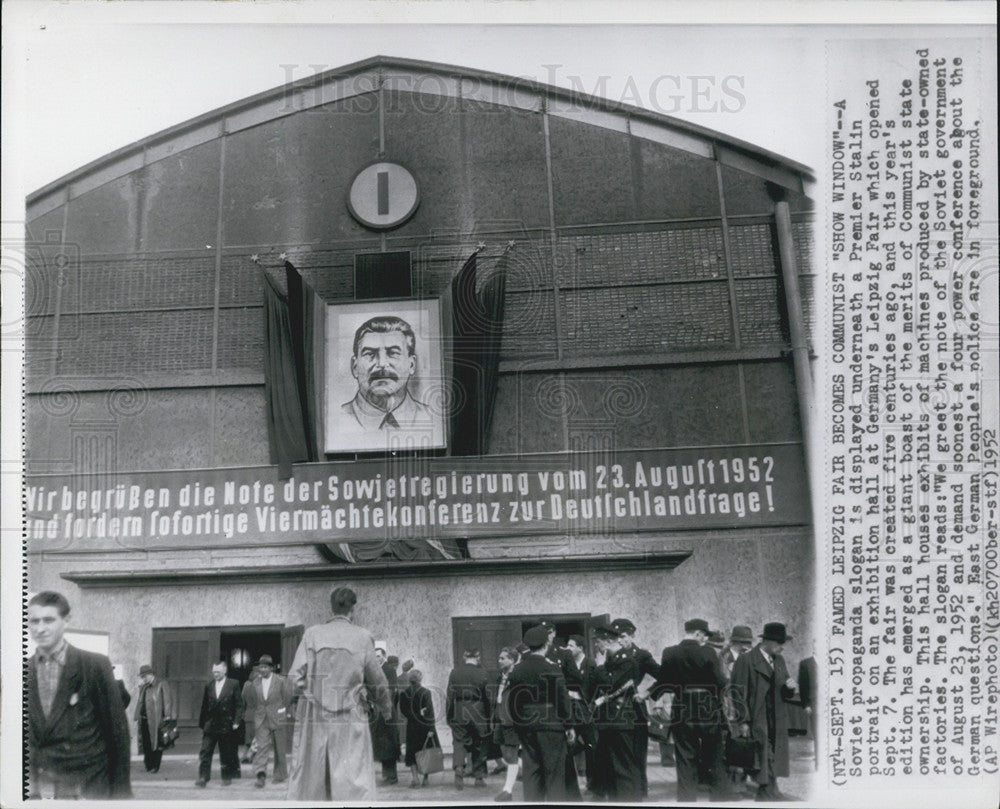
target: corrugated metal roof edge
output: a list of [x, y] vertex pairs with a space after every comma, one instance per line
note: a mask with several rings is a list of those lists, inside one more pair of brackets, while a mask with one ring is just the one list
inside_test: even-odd
[[273, 100], [291, 92], [339, 79], [349, 78], [377, 68], [400, 68], [456, 77], [471, 78], [535, 93], [542, 97], [584, 105], [594, 109], [615, 113], [667, 127], [723, 145], [769, 165], [790, 170], [812, 183], [816, 178], [810, 167], [728, 135], [660, 113], [575, 91], [549, 85], [530, 79], [470, 68], [426, 61], [379, 55], [307, 77], [287, 85], [281, 85], [207, 112], [138, 140], [94, 160], [30, 193], [27, 197], [28, 205], [105, 166], [148, 147], [188, 131]]

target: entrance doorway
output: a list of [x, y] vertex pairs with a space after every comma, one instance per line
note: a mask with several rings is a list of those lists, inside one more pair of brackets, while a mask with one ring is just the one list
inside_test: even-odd
[[222, 659], [229, 665], [228, 675], [243, 684], [249, 677], [254, 665], [262, 654], [269, 654], [275, 662], [275, 672], [283, 673], [290, 667], [304, 631], [303, 625], [284, 626], [274, 625], [156, 628], [152, 629], [152, 664], [158, 677], [167, 681], [172, 689], [177, 705], [178, 728], [197, 728], [204, 686], [210, 681], [212, 664]]
[[267, 654], [275, 661], [275, 670], [280, 674], [282, 668], [281, 629], [238, 629], [223, 631], [220, 636], [221, 658], [228, 663], [228, 676], [239, 681], [241, 688], [248, 679], [255, 665], [262, 655]]
[[563, 647], [570, 635], [579, 635], [584, 638], [588, 655], [592, 660], [591, 631], [594, 626], [609, 622], [608, 614], [596, 615], [585, 613], [556, 615], [544, 614], [489, 617], [457, 617], [452, 619], [453, 654], [456, 665], [462, 661], [465, 649], [478, 648], [481, 652], [481, 664], [493, 677], [498, 673], [497, 658], [501, 649], [506, 646], [515, 647], [521, 643], [524, 633], [530, 628], [544, 621], [552, 622], [556, 628], [556, 645]]

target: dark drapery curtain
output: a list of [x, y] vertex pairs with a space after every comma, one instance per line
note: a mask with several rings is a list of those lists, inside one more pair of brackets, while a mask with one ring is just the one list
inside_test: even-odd
[[292, 475], [292, 463], [314, 461], [321, 459], [323, 413], [322, 392], [318, 385], [322, 380], [325, 304], [290, 262], [285, 262], [287, 292], [282, 291], [273, 278], [262, 269], [265, 293], [265, 380], [269, 433], [270, 461], [279, 467], [279, 478], [286, 479]]
[[308, 429], [300, 390], [299, 375], [296, 368], [288, 295], [281, 290], [267, 272], [261, 269], [264, 291], [265, 335], [265, 391], [270, 457], [271, 463], [278, 466], [281, 480], [292, 476], [292, 464], [310, 460]]
[[[290, 262], [285, 263], [287, 292], [262, 268], [265, 292], [265, 381], [271, 463], [279, 466], [279, 476], [284, 480], [292, 475], [292, 464], [325, 458], [323, 425], [324, 409], [323, 371], [325, 364], [325, 304]], [[452, 283], [453, 348], [455, 404], [452, 414], [452, 455], [484, 454], [497, 386], [506, 276], [506, 252], [477, 294], [477, 253], [472, 254]], [[318, 546], [325, 559], [353, 564], [389, 558], [405, 562], [462, 558], [467, 555], [458, 539], [391, 539], [325, 543]]]
[[493, 414], [497, 385], [503, 324], [507, 252], [498, 261], [493, 272], [477, 294], [478, 251], [470, 256], [452, 283], [453, 366], [454, 406], [451, 416], [452, 456], [483, 455], [488, 449], [488, 434]]

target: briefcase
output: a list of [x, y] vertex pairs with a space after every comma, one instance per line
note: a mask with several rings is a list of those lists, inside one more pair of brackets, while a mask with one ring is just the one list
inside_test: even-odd
[[445, 771], [443, 749], [439, 746], [427, 747], [432, 742], [436, 742], [435, 735], [432, 733], [428, 735], [423, 748], [416, 752], [415, 757], [416, 766], [419, 773], [423, 775], [427, 775]]
[[727, 735], [725, 746], [725, 762], [727, 766], [750, 770], [754, 769], [755, 761], [755, 744], [751, 738]]
[[157, 749], [161, 750], [165, 750], [173, 747], [180, 734], [175, 720], [167, 719], [162, 722], [158, 730], [158, 744]]

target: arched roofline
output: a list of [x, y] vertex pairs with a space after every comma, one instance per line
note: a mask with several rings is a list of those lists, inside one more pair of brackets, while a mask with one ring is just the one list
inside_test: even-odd
[[[380, 85], [392, 89], [445, 96], [452, 95], [574, 119], [680, 148], [764, 177], [777, 184], [802, 191], [804, 182], [814, 181], [811, 168], [731, 136], [657, 112], [520, 77], [433, 62], [385, 56], [375, 56], [273, 88], [197, 116], [126, 145], [60, 177], [28, 195], [29, 216], [38, 215], [96, 187], [171, 155], [222, 136], [345, 98], [376, 92]], [[426, 84], [433, 77], [434, 87]]]

